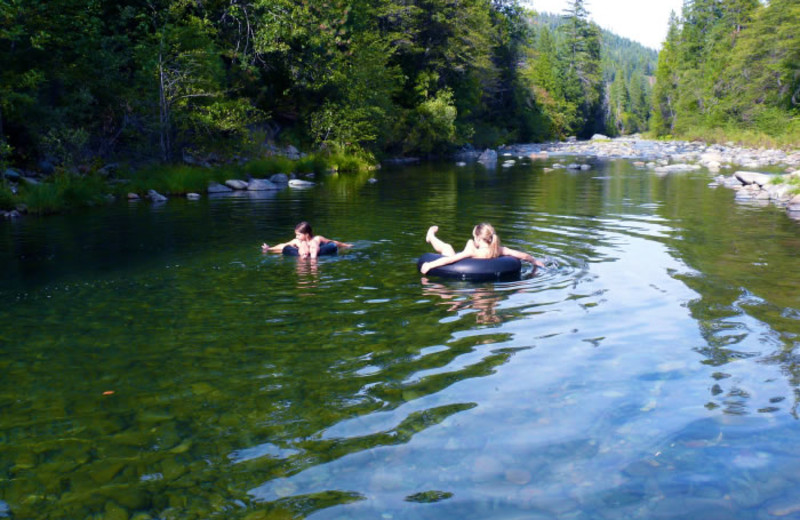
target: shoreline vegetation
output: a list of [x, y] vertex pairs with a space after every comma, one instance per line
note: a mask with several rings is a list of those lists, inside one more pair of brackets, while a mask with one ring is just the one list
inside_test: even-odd
[[[0, 175], [0, 217], [15, 219], [27, 214], [41, 215], [62, 213], [80, 208], [98, 206], [121, 200], [147, 199], [153, 202], [165, 202], [169, 198], [181, 197], [197, 199], [214, 194], [237, 191], [275, 191], [289, 186], [310, 187], [318, 175], [345, 173], [364, 174], [381, 166], [371, 157], [340, 154], [303, 154], [291, 145], [283, 149], [272, 148], [268, 157], [250, 160], [239, 157], [223, 160], [213, 156], [202, 159], [186, 155], [181, 165], [157, 164], [134, 168], [111, 164], [93, 170], [45, 174], [41, 172], [21, 171], [9, 168]], [[761, 205], [772, 204], [786, 208], [788, 217], [800, 220], [800, 150], [744, 147], [732, 143], [716, 144], [699, 141], [655, 140], [638, 135], [615, 138], [598, 134], [583, 142], [575, 139], [548, 143], [507, 145], [482, 151], [468, 148], [450, 156], [460, 165], [475, 161], [487, 168], [508, 167], [518, 160], [547, 161], [561, 157], [570, 158], [569, 162], [552, 162], [544, 169], [545, 173], [558, 169], [589, 170], [596, 160], [629, 159], [636, 168], [649, 170], [658, 175], [706, 169], [712, 177], [711, 187], [723, 186], [736, 190], [737, 201]], [[418, 159], [388, 159], [387, 164]], [[374, 176], [366, 181], [375, 182]]]
[[[711, 142], [730, 149], [729, 141], [776, 150], [800, 143], [799, 5], [796, 0], [720, 2], [689, 0], [670, 19], [667, 36], [659, 52], [601, 29], [591, 18], [586, 0], [570, 0], [561, 14], [537, 13], [518, 0], [448, 2], [444, 0], [309, 3], [280, 0], [243, 5], [227, 2], [86, 3], [54, 0], [47, 2], [14, 2], [0, 14], [0, 155], [0, 217], [56, 213], [130, 196], [182, 196], [232, 181], [268, 180], [277, 173], [304, 178], [329, 171], [366, 171], [384, 157], [447, 157], [458, 147], [499, 150], [506, 143], [559, 142], [574, 136], [583, 141], [600, 134], [614, 137], [646, 133], [655, 139]], [[316, 153], [301, 157], [288, 144]]]
[[291, 182], [300, 183], [322, 173], [345, 172], [367, 172], [375, 168], [375, 161], [370, 156], [339, 153], [301, 153], [292, 145], [282, 148], [270, 147], [266, 155], [256, 159], [247, 159], [239, 156], [223, 159], [214, 154], [203, 158], [184, 154], [182, 164], [166, 164], [158, 163], [135, 166], [112, 163], [93, 169], [86, 167], [69, 171], [36, 171], [7, 168], [0, 172], [0, 216], [10, 220], [26, 214], [43, 215], [61, 213], [81, 208], [98, 206], [122, 199], [135, 200], [145, 197], [155, 202], [163, 202], [169, 197], [183, 196], [192, 199], [199, 198], [202, 194], [238, 190], [263, 191], [280, 189]]

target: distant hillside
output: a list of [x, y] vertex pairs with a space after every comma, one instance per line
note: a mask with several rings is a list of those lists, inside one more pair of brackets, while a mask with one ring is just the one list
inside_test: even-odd
[[[647, 130], [650, 113], [652, 87], [658, 62], [658, 52], [628, 38], [622, 37], [591, 23], [600, 33], [600, 65], [605, 98], [603, 107], [607, 133], [613, 135], [631, 133]], [[564, 30], [567, 19], [562, 15], [547, 13], [536, 13], [528, 20], [533, 29], [534, 34], [539, 34], [544, 30], [552, 35], [562, 60], [566, 59], [563, 54], [569, 32]]]
[[[601, 27], [602, 49], [604, 76], [609, 82], [613, 81], [613, 74], [616, 69], [626, 70], [628, 78], [633, 70], [639, 70], [646, 77], [654, 77], [658, 59], [658, 52], [630, 39], [617, 35]], [[547, 13], [536, 13], [529, 21], [536, 27], [547, 27], [553, 34], [558, 34], [557, 29], [565, 23], [562, 15]]]

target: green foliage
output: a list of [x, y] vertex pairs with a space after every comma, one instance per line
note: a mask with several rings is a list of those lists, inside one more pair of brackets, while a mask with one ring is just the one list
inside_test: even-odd
[[708, 139], [735, 140], [749, 144], [768, 143], [776, 145], [780, 143], [790, 144], [796, 135], [794, 120], [800, 105], [800, 38], [799, 34], [800, 4], [791, 0], [776, 0], [763, 4], [755, 0], [730, 0], [723, 2], [708, 0], [685, 1], [681, 19], [672, 18], [668, 37], [660, 54], [653, 99], [654, 114], [652, 128], [656, 134], [677, 134], [682, 137], [706, 134]]
[[70, 173], [63, 173], [54, 176], [46, 182], [35, 184], [25, 184], [20, 187], [20, 193], [19, 197], [31, 213], [46, 214], [106, 203], [108, 191], [104, 180], [96, 175], [83, 176]]
[[456, 136], [456, 130], [455, 123], [457, 111], [453, 103], [453, 94], [449, 89], [445, 89], [421, 102], [409, 116], [407, 123], [409, 128], [408, 136], [405, 141], [406, 145], [406, 151], [429, 154], [435, 151], [440, 151], [453, 144]]
[[196, 192], [204, 193], [211, 181], [224, 181], [224, 170], [203, 168], [186, 165], [152, 165], [144, 168], [131, 174], [129, 183], [122, 187], [120, 191], [144, 194], [151, 189], [163, 194], [182, 195], [187, 193]]
[[51, 129], [42, 137], [41, 141], [44, 148], [48, 150], [48, 156], [60, 164], [67, 168], [75, 166], [86, 154], [86, 148], [89, 138], [88, 132], [82, 128], [65, 128], [61, 127]]
[[12, 191], [9, 186], [6, 180], [4, 178], [0, 180], [0, 210], [9, 210], [14, 209], [17, 204], [17, 198]]
[[374, 157], [367, 153], [357, 154], [342, 154], [338, 153], [327, 156], [325, 160], [327, 167], [342, 172], [365, 172], [371, 170], [374, 163]]
[[[634, 131], [647, 121], [639, 100], [647, 98], [646, 72], [640, 72], [636, 47], [604, 35], [588, 20], [583, 0], [576, 0], [554, 32], [536, 25], [518, 0], [415, 0], [329, 0], [325, 2], [262, 0], [240, 2], [173, 0], [89, 2], [74, 0], [16, 0], [0, 4], [0, 144], [8, 142], [11, 162], [31, 167], [44, 158], [62, 171], [103, 159], [176, 161], [186, 152], [259, 157], [262, 142], [272, 140], [307, 147], [315, 146], [330, 157], [357, 157], [351, 168], [361, 168], [383, 154], [440, 152], [471, 139], [484, 144], [588, 134], [604, 125], [603, 98], [609, 63], [622, 70], [629, 99], [615, 122], [620, 132]], [[180, 193], [195, 188], [197, 174], [177, 173], [145, 176], [163, 191]]]

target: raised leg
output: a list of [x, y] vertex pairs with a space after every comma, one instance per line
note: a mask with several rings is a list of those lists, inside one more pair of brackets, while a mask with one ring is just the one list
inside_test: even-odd
[[452, 256], [456, 254], [453, 248], [450, 244], [443, 241], [436, 236], [436, 232], [438, 231], [438, 226], [431, 226], [427, 232], [426, 237], [426, 242], [430, 243], [436, 252], [445, 256]]

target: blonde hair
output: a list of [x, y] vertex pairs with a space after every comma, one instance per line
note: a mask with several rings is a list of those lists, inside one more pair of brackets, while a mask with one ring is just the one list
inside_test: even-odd
[[489, 246], [490, 258], [495, 258], [500, 256], [501, 247], [500, 240], [491, 224], [487, 223], [479, 223], [473, 230], [473, 235], [476, 241], [479, 240], [484, 242]]

